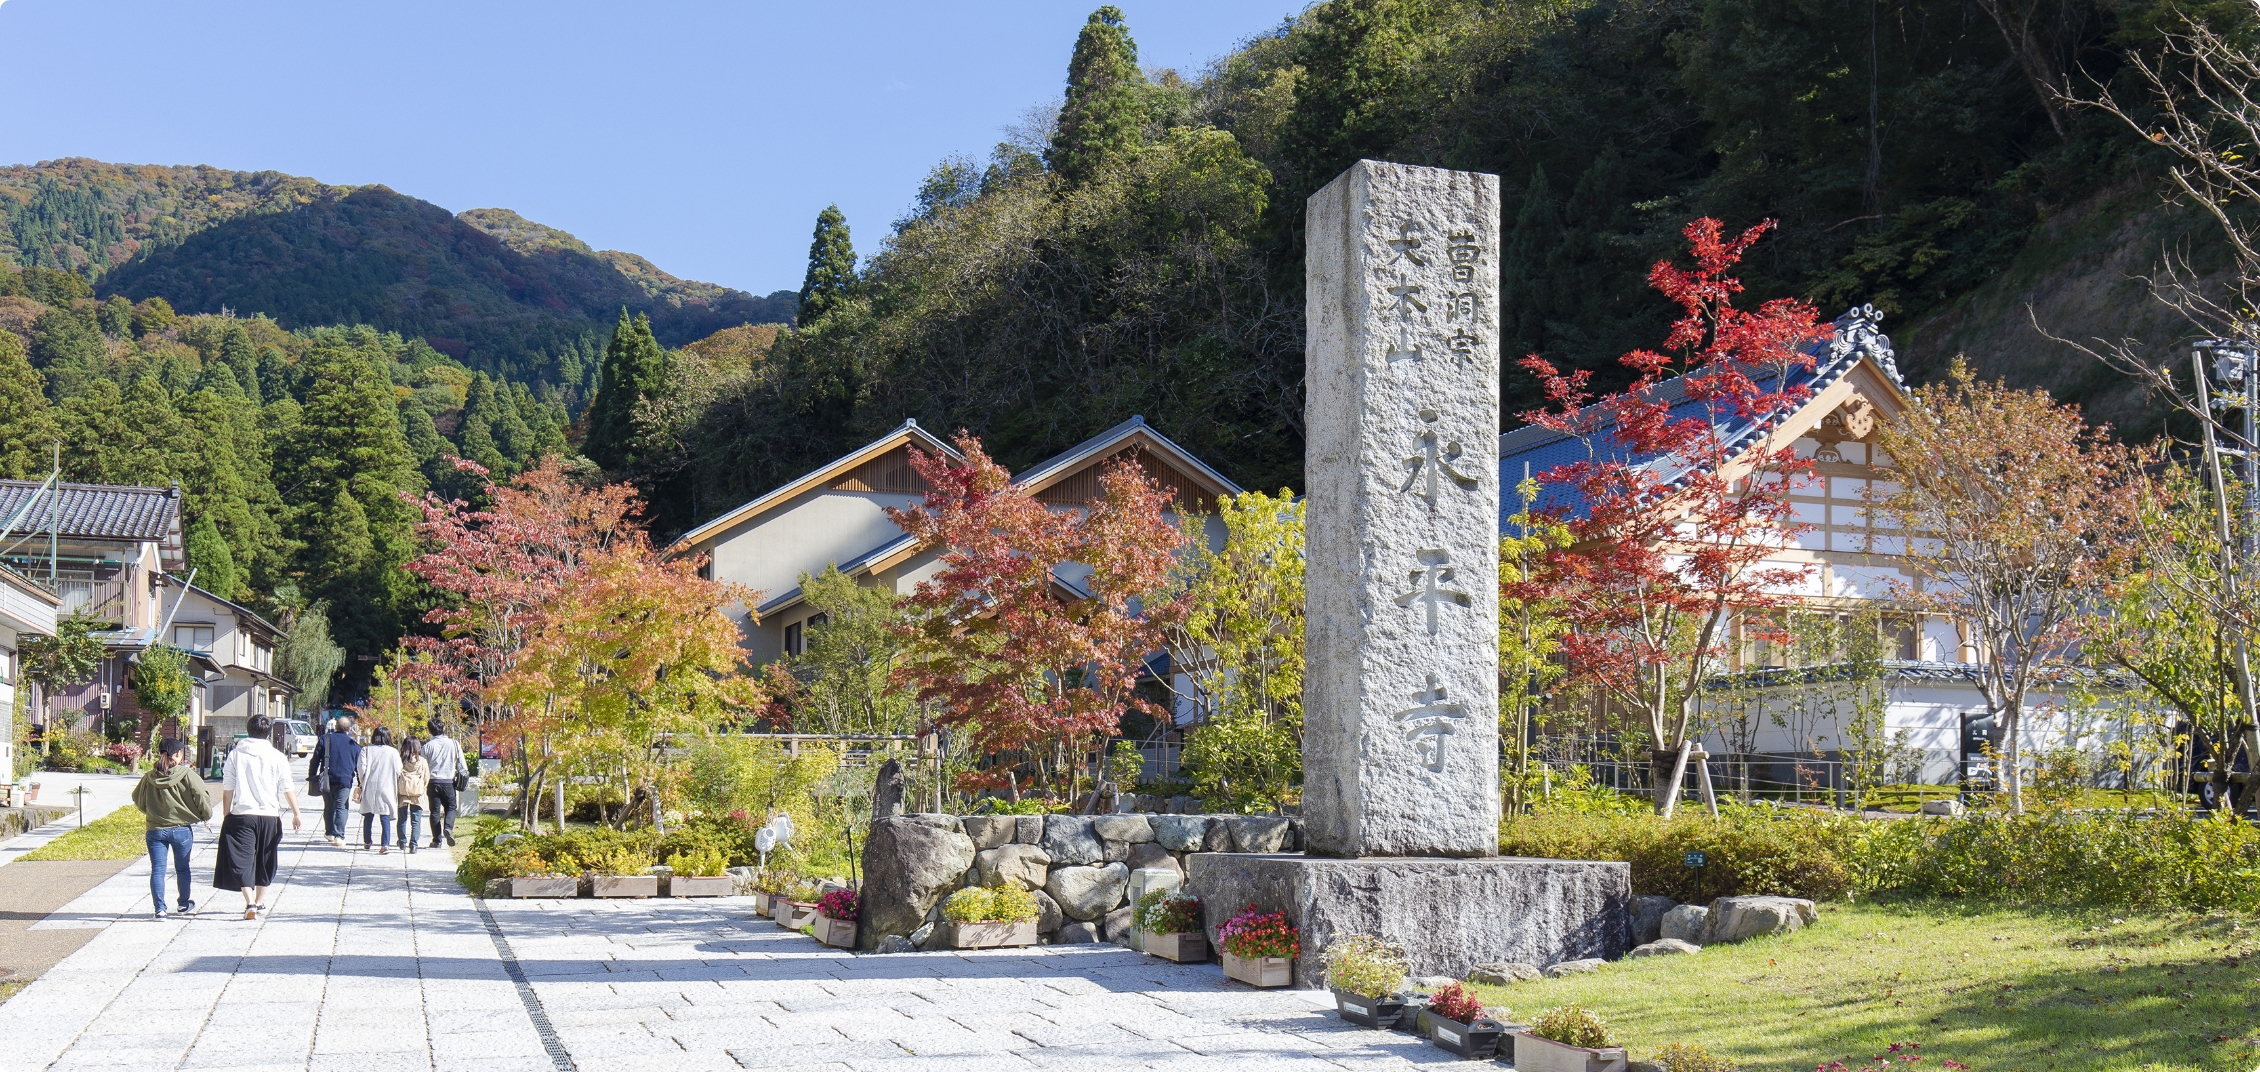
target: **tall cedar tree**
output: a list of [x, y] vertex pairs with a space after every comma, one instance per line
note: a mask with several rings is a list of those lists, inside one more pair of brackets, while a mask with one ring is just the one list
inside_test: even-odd
[[903, 602], [914, 619], [901, 628], [912, 654], [895, 676], [940, 710], [937, 723], [965, 727], [987, 766], [960, 779], [966, 789], [1019, 787], [1016, 769], [1028, 764], [1035, 781], [1064, 777], [1069, 792], [1081, 757], [1092, 756], [1094, 785], [1098, 776], [1094, 745], [1117, 734], [1126, 711], [1135, 710], [1160, 719], [1167, 710], [1135, 694], [1150, 654], [1166, 649], [1167, 629], [1185, 617], [1187, 600], [1164, 594], [1184, 538], [1166, 516], [1172, 494], [1153, 483], [1133, 460], [1115, 460], [1100, 474], [1101, 495], [1076, 511], [1053, 511], [1020, 486], [982, 450], [979, 440], [962, 431], [954, 438], [964, 462], [911, 450], [910, 462], [931, 487], [920, 506], [887, 510], [890, 519], [925, 547], [940, 550], [939, 570]]
[[[1705, 217], [1684, 229], [1697, 265], [1691, 272], [1659, 260], [1650, 271], [1650, 282], [1683, 310], [1660, 351], [1636, 350], [1621, 359], [1638, 377], [1627, 391], [1593, 400], [1587, 370], [1565, 373], [1536, 355], [1521, 362], [1544, 385], [1551, 407], [1523, 414], [1528, 421], [1582, 440], [1588, 455], [1537, 475], [1585, 506], [1581, 517], [1555, 507], [1573, 542], [1546, 552], [1538, 575], [1507, 593], [1516, 600], [1558, 600], [1569, 629], [1560, 646], [1571, 679], [1639, 718], [1652, 748], [1657, 809], [1668, 812], [1678, 786], [1666, 784], [1696, 712], [1702, 680], [1727, 654], [1733, 616], [1747, 614], [1745, 634], [1784, 644], [1788, 637], [1764, 618], [1806, 574], [1805, 568], [1767, 563], [1776, 546], [1807, 528], [1797, 522], [1788, 496], [1813, 470], [1770, 431], [1748, 447], [1734, 431], [1746, 423], [1769, 430], [1811, 396], [1808, 387], [1788, 382], [1791, 370], [1813, 364], [1802, 348], [1831, 334], [1807, 303], [1791, 299], [1769, 300], [1752, 313], [1732, 307], [1741, 282], [1724, 274], [1771, 225], [1770, 220], [1727, 240], [1718, 222]], [[1685, 378], [1683, 397], [1657, 390], [1674, 376]]]
[[810, 325], [846, 300], [856, 280], [856, 256], [852, 246], [849, 228], [841, 212], [835, 203], [821, 211], [817, 219], [810, 249], [808, 265], [800, 293], [796, 322], [803, 327]]
[[53, 460], [53, 444], [59, 440], [60, 430], [42, 392], [41, 377], [31, 366], [21, 341], [13, 332], [0, 331], [0, 477], [15, 479], [37, 479], [45, 476]]
[[1137, 50], [1118, 7], [1106, 4], [1092, 13], [1079, 35], [1069, 67], [1065, 100], [1045, 160], [1052, 170], [1071, 185], [1079, 185], [1097, 173], [1105, 161], [1136, 147], [1142, 140], [1146, 117], [1140, 89], [1146, 84], [1137, 62]]
[[653, 335], [647, 315], [637, 314], [632, 320], [624, 307], [601, 365], [599, 391], [588, 412], [588, 430], [583, 453], [610, 472], [631, 470], [636, 462], [634, 417], [637, 405], [660, 387], [665, 371], [665, 355]]

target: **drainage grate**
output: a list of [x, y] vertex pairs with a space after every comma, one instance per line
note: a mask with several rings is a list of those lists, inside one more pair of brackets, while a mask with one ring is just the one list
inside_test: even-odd
[[556, 1033], [503, 933], [482, 898], [473, 897], [473, 901], [482, 917], [507, 974], [514, 984], [523, 1005], [545, 1049], [549, 1054], [558, 1072], [577, 1072], [576, 1065]]

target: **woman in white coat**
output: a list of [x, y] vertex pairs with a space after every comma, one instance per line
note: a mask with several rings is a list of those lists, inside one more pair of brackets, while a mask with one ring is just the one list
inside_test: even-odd
[[[382, 823], [382, 839], [377, 844], [381, 854], [389, 853], [394, 817], [398, 804], [397, 782], [401, 769], [401, 754], [392, 744], [389, 728], [379, 727], [373, 732], [370, 745], [362, 750], [354, 780], [353, 798], [363, 818], [363, 849], [372, 848], [372, 825]], [[413, 836], [412, 832], [403, 831], [404, 838]]]

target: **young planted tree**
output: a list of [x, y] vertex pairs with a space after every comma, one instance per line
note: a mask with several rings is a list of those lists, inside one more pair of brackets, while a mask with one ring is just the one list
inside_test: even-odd
[[1222, 549], [1210, 549], [1205, 517], [1190, 515], [1181, 520], [1186, 551], [1181, 560], [1176, 598], [1186, 608], [1183, 616], [1168, 625], [1169, 648], [1187, 660], [1172, 668], [1192, 678], [1192, 701], [1204, 708], [1202, 721], [1187, 736], [1181, 765], [1201, 795], [1244, 811], [1255, 807], [1276, 811], [1291, 803], [1302, 776], [1301, 748], [1304, 664], [1304, 505], [1286, 488], [1275, 496], [1253, 491], [1218, 500], [1219, 518], [1227, 533]]
[[[1565, 492], [1546, 512], [1568, 528], [1573, 544], [1546, 553], [1528, 597], [1557, 600], [1567, 625], [1560, 651], [1570, 677], [1633, 717], [1650, 744], [1656, 808], [1670, 814], [1704, 680], [1727, 654], [1734, 615], [1781, 606], [1807, 570], [1768, 559], [1803, 528], [1794, 518], [1788, 494], [1812, 469], [1775, 430], [1811, 393], [1791, 375], [1814, 361], [1804, 350], [1832, 332], [1802, 300], [1773, 299], [1752, 312], [1733, 307], [1741, 282], [1725, 274], [1771, 226], [1770, 220], [1728, 240], [1716, 220], [1699, 219], [1684, 229], [1696, 262], [1691, 271], [1660, 260], [1649, 272], [1650, 283], [1682, 308], [1661, 350], [1635, 350], [1621, 360], [1638, 375], [1628, 390], [1596, 400], [1587, 389], [1588, 371], [1565, 373], [1535, 354], [1521, 362], [1543, 385], [1550, 406], [1524, 418], [1583, 441], [1587, 455], [1536, 476]], [[1676, 376], [1681, 390], [1664, 388]]]
[[1500, 538], [1500, 733], [1507, 747], [1507, 770], [1503, 772], [1505, 814], [1512, 816], [1524, 813], [1534, 778], [1530, 766], [1530, 744], [1545, 688], [1562, 676], [1561, 644], [1568, 627], [1559, 592], [1547, 583], [1546, 556], [1570, 548], [1575, 541], [1567, 526], [1534, 510], [1540, 489], [1534, 479], [1524, 479], [1517, 487], [1521, 505]]
[[56, 635], [50, 637], [28, 635], [20, 638], [18, 650], [21, 675], [38, 686], [43, 708], [44, 739], [50, 752], [54, 749], [54, 698], [57, 691], [87, 683], [93, 679], [105, 655], [104, 645], [94, 632], [108, 630], [109, 623], [85, 616], [74, 615], [58, 620]]
[[1020, 768], [1072, 795], [1076, 790], [1076, 770], [1088, 755], [1094, 786], [1100, 779], [1097, 742], [1117, 734], [1125, 711], [1168, 717], [1164, 708], [1136, 694], [1151, 655], [1166, 647], [1166, 626], [1186, 613], [1182, 600], [1162, 600], [1182, 537], [1165, 515], [1172, 498], [1128, 459], [1110, 463], [1101, 475], [1101, 495], [1073, 511], [1048, 510], [986, 455], [977, 439], [963, 432], [954, 438], [964, 462], [911, 451], [912, 464], [931, 486], [921, 506], [887, 512], [896, 524], [926, 547], [941, 549], [940, 569], [905, 601], [914, 621], [902, 628], [911, 653], [897, 677], [938, 709], [941, 725], [965, 727], [990, 766], [960, 779], [966, 789], [1010, 789], [1017, 799]]
[[798, 731], [827, 734], [908, 734], [917, 728], [919, 711], [912, 695], [894, 682], [893, 673], [904, 661], [904, 641], [898, 628], [904, 619], [899, 599], [887, 588], [862, 585], [830, 566], [820, 574], [801, 574], [800, 586], [808, 603], [821, 611], [823, 621], [808, 625], [804, 652], [797, 656], [771, 664], [765, 678], [773, 699]]
[[1906, 532], [1911, 556], [1923, 571], [1919, 586], [1904, 597], [1953, 618], [1964, 646], [1976, 652], [1978, 689], [2003, 736], [2000, 776], [2014, 810], [2024, 806], [2019, 768], [2028, 700], [2045, 675], [2078, 659], [2083, 612], [2131, 562], [2126, 537], [2135, 508], [2133, 455], [2103, 428], [2088, 426], [2075, 407], [2057, 404], [2043, 390], [2021, 391], [1977, 380], [1965, 361], [1956, 361], [1946, 381], [1916, 390], [1915, 403], [1899, 422], [1879, 425], [1877, 444], [1890, 457], [1899, 490], [1880, 501], [1878, 514]]
[[135, 740], [146, 752], [151, 737], [163, 722], [177, 718], [187, 709], [191, 700], [193, 683], [187, 671], [188, 664], [187, 653], [180, 648], [159, 644], [146, 649], [133, 669], [131, 679], [136, 701], [144, 716], [136, 727]]

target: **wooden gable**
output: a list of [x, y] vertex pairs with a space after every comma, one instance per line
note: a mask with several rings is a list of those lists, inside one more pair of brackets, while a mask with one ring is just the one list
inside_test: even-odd
[[910, 464], [909, 446], [905, 444], [860, 464], [834, 479], [830, 484], [831, 489], [847, 491], [912, 494], [925, 494], [930, 486]]
[[1133, 442], [1108, 455], [1093, 459], [1075, 471], [1052, 481], [1037, 492], [1037, 498], [1048, 505], [1079, 506], [1102, 495], [1100, 478], [1107, 465], [1127, 454], [1136, 462], [1147, 477], [1172, 495], [1180, 511], [1203, 514], [1215, 513], [1217, 508], [1214, 496], [1192, 477], [1146, 449], [1143, 444]]

